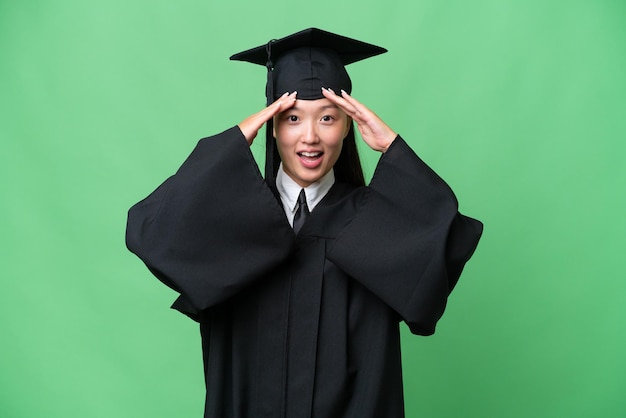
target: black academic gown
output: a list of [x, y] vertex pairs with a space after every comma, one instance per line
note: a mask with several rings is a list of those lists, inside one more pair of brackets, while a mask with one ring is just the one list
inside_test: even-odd
[[457, 201], [448, 186], [398, 137], [380, 160], [370, 186], [357, 188], [337, 182], [313, 211], [298, 235], [293, 233], [278, 199], [263, 180], [241, 131], [236, 126], [216, 136], [202, 139], [177, 173], [129, 211], [127, 245], [160, 280], [181, 294], [173, 307], [200, 322], [206, 382], [206, 417], [317, 417], [392, 418], [404, 416], [399, 331], [399, 320], [405, 321], [414, 334], [431, 335], [463, 267], [475, 249], [482, 230], [482, 223], [457, 213]]

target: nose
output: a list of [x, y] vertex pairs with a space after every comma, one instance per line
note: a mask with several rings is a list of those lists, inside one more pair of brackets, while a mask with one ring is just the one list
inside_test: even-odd
[[311, 120], [311, 122], [305, 124], [303, 128], [304, 128], [302, 135], [302, 142], [308, 144], [313, 144], [319, 142], [319, 138], [315, 122]]

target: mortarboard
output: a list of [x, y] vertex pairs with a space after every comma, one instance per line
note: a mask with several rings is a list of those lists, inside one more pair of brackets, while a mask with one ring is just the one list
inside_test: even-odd
[[[337, 92], [341, 90], [351, 93], [351, 81], [344, 67], [349, 64], [387, 52], [384, 48], [315, 28], [309, 28], [280, 39], [274, 39], [260, 46], [232, 55], [231, 60], [243, 61], [265, 66], [267, 70], [266, 97], [268, 106], [284, 93], [298, 91], [297, 99], [304, 100], [322, 99], [321, 87], [330, 88]], [[266, 162], [265, 169], [266, 181], [273, 185], [279, 159], [273, 139], [271, 121], [266, 124]]]
[[268, 105], [285, 92], [298, 91], [298, 99], [305, 100], [312, 100], [323, 98], [321, 87], [329, 87], [338, 92], [342, 89], [351, 93], [351, 82], [344, 66], [388, 51], [384, 48], [315, 28], [309, 28], [277, 40], [271, 40], [266, 44], [232, 55], [231, 60], [244, 61], [265, 66], [268, 71], [268, 80], [266, 92]]

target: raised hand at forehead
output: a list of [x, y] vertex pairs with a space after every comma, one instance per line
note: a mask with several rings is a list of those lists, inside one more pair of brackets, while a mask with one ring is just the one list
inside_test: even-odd
[[396, 137], [396, 133], [377, 116], [374, 112], [342, 90], [341, 95], [337, 95], [333, 90], [329, 89], [323, 88], [322, 93], [326, 98], [339, 107], [356, 122], [359, 131], [364, 141], [373, 149], [377, 151], [385, 152]]

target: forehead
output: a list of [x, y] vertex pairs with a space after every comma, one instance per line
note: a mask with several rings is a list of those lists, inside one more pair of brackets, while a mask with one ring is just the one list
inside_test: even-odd
[[340, 110], [337, 106], [325, 98], [320, 99], [312, 100], [305, 100], [297, 99], [295, 104], [290, 110], [300, 111], [305, 112], [315, 112], [323, 110], [333, 109]]

